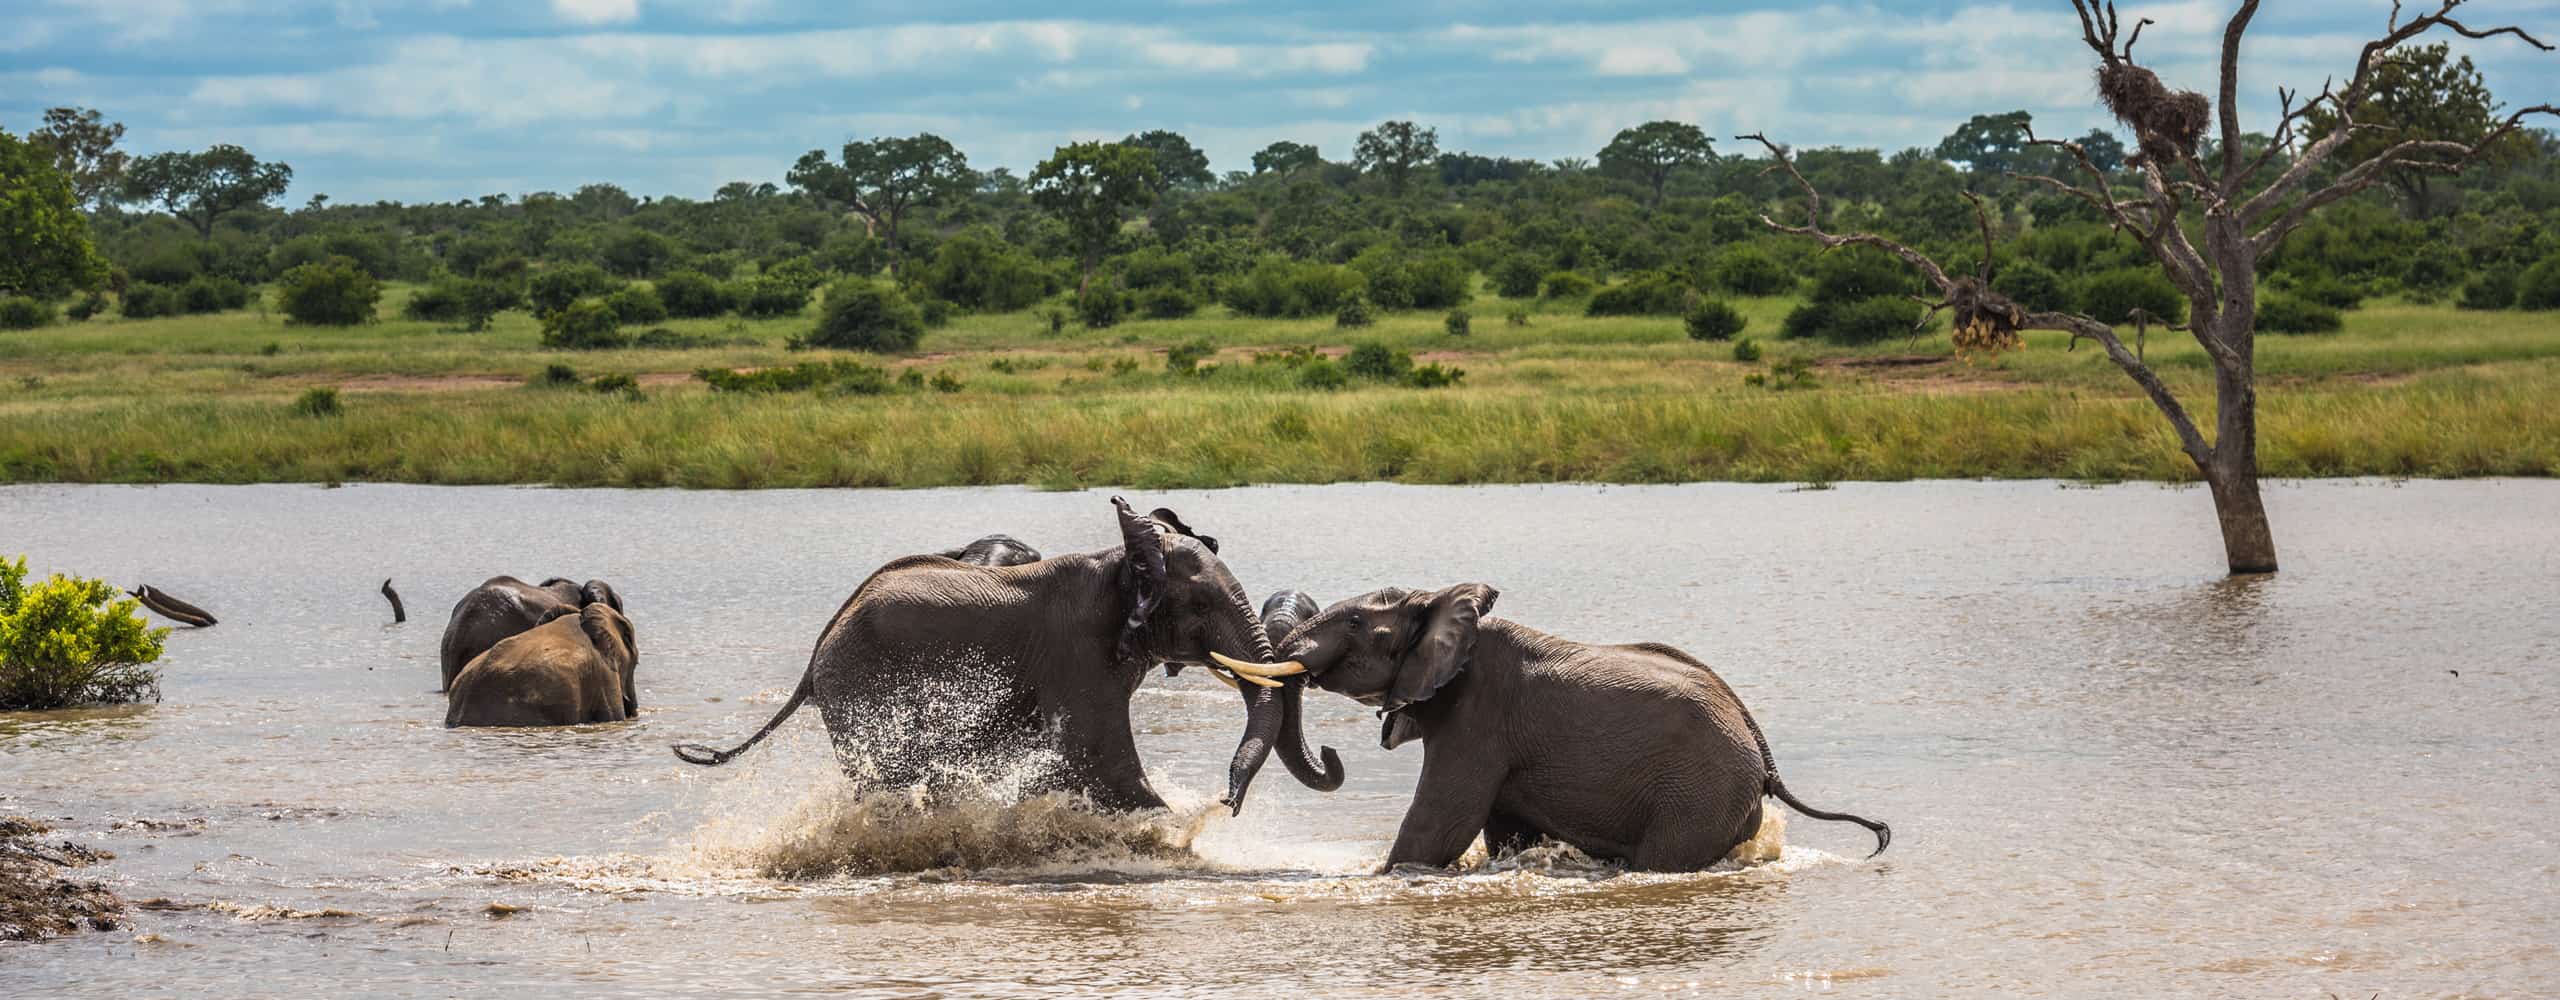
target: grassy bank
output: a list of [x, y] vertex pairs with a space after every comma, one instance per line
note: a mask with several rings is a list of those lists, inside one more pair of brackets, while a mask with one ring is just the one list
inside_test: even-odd
[[[1789, 301], [1742, 302], [1767, 357], [1739, 363], [1730, 344], [1690, 342], [1670, 318], [1588, 318], [1555, 309], [1507, 323], [1509, 303], [1480, 298], [1470, 337], [1447, 336], [1439, 314], [1391, 315], [1369, 330], [1341, 331], [1328, 322], [1205, 317], [1051, 333], [1035, 313], [964, 317], [928, 334], [919, 357], [865, 360], [958, 382], [957, 391], [900, 388], [883, 395], [714, 393], [686, 373], [701, 367], [759, 368], [814, 359], [780, 346], [809, 320], [672, 322], [672, 329], [725, 342], [693, 350], [542, 351], [532, 322], [512, 312], [476, 334], [393, 320], [344, 331], [295, 327], [252, 313], [131, 322], [108, 319], [0, 336], [0, 478], [12, 481], [380, 481], [696, 487], [1124, 484], [1156, 488], [1383, 479], [1416, 482], [1819, 480], [1941, 477], [2192, 478], [2163, 421], [2093, 348], [2067, 353], [2059, 336], [2030, 335], [2028, 349], [1985, 360], [1949, 358], [1943, 337], [1853, 349], [1772, 339]], [[2560, 324], [2546, 316], [2379, 303], [2351, 314], [2342, 335], [2261, 338], [2264, 458], [2275, 476], [2549, 476], [2560, 469]], [[1379, 341], [1467, 371], [1460, 386], [1427, 390], [1359, 380], [1335, 391], [1304, 387], [1295, 368], [1254, 356], [1297, 344], [1337, 350], [1357, 341]], [[2209, 373], [2201, 351], [2179, 334], [2154, 334], [2150, 358], [2199, 410], [2209, 410]], [[637, 379], [642, 398], [523, 384], [550, 363]], [[1168, 373], [1165, 348], [1203, 340], [1218, 348], [1203, 375]], [[1745, 382], [1785, 362], [1810, 363], [1811, 385], [1781, 391]], [[298, 414], [294, 399], [320, 385], [342, 391], [336, 416]]]

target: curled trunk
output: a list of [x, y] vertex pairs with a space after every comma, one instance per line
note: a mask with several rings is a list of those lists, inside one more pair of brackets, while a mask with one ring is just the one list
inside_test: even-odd
[[[1249, 786], [1277, 744], [1292, 776], [1309, 787], [1323, 792], [1339, 788], [1345, 775], [1338, 757], [1330, 748], [1324, 748], [1320, 761], [1308, 752], [1300, 724], [1300, 697], [1304, 678], [1292, 677], [1276, 688], [1248, 684], [1238, 685], [1248, 709], [1246, 730], [1230, 763], [1228, 789], [1221, 802], [1230, 806], [1233, 814], [1240, 813]], [[1239, 601], [1238, 608], [1249, 624], [1255, 662], [1270, 663], [1275, 659], [1268, 637], [1258, 618]]]

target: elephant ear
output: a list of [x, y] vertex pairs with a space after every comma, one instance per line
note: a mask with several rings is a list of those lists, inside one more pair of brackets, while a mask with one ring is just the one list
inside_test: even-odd
[[544, 608], [535, 624], [538, 627], [560, 618], [580, 614], [580, 609], [566, 606], [555, 605]]
[[1145, 628], [1166, 587], [1167, 571], [1164, 552], [1163, 523], [1152, 517], [1138, 515], [1123, 498], [1116, 496], [1110, 499], [1116, 509], [1126, 552], [1125, 576], [1132, 591], [1131, 609], [1124, 623], [1116, 655], [1124, 662], [1140, 655]]
[[1179, 516], [1168, 508], [1155, 508], [1149, 516], [1170, 527], [1179, 534], [1197, 539], [1214, 554], [1219, 553], [1219, 543], [1214, 537], [1197, 533], [1181, 520]]
[[1481, 584], [1460, 584], [1434, 594], [1425, 609], [1422, 631], [1400, 664], [1385, 707], [1391, 718], [1400, 708], [1426, 700], [1465, 669], [1477, 639], [1480, 619], [1491, 610], [1499, 594], [1494, 588]]
[[614, 589], [602, 580], [589, 580], [580, 589], [582, 604], [605, 603], [618, 613], [625, 610], [623, 605]]
[[593, 604], [578, 612], [581, 628], [597, 651], [612, 660], [636, 659], [636, 642], [628, 619], [603, 604]]

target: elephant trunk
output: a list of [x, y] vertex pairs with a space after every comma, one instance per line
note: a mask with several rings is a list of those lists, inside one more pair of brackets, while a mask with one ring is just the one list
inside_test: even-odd
[[[1324, 747], [1320, 758], [1310, 753], [1303, 737], [1300, 706], [1304, 678], [1294, 676], [1281, 679], [1280, 685], [1238, 684], [1248, 710], [1246, 731], [1231, 762], [1228, 791], [1220, 801], [1230, 806], [1233, 814], [1240, 813], [1248, 788], [1276, 745], [1282, 753], [1283, 762], [1294, 778], [1314, 790], [1331, 791], [1341, 786], [1345, 772], [1335, 751]], [[1239, 602], [1239, 611], [1248, 617], [1256, 663], [1274, 663], [1271, 645], [1261, 622]]]

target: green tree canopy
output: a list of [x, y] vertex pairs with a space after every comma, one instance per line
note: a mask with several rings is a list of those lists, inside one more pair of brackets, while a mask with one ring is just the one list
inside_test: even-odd
[[1415, 168], [1434, 162], [1439, 152], [1435, 129], [1418, 126], [1411, 121], [1391, 120], [1361, 134], [1356, 142], [1354, 163], [1363, 171], [1384, 176], [1391, 193], [1402, 195]]
[[74, 290], [95, 288], [107, 273], [107, 265], [93, 248], [72, 182], [57, 169], [50, 151], [0, 130], [0, 293], [52, 299]]
[[786, 179], [796, 188], [858, 213], [885, 245], [895, 269], [900, 224], [910, 208], [937, 204], [948, 198], [966, 194], [977, 182], [964, 154], [938, 135], [923, 133], [907, 138], [885, 137], [845, 143], [840, 152], [840, 162], [829, 163], [823, 150], [808, 151], [790, 170]]
[[1121, 145], [1145, 149], [1153, 154], [1163, 188], [1181, 187], [1190, 188], [1205, 187], [1214, 181], [1215, 176], [1210, 169], [1208, 157], [1179, 133], [1158, 129], [1132, 135], [1122, 140]]
[[1714, 154], [1711, 140], [1694, 124], [1663, 120], [1650, 122], [1620, 131], [1597, 155], [1598, 164], [1603, 171], [1645, 183], [1651, 192], [1653, 204], [1660, 204], [1669, 177], [1679, 168], [1702, 166], [1712, 161]]
[[51, 151], [56, 169], [70, 182], [81, 207], [97, 207], [114, 192], [130, 159], [127, 154], [115, 148], [125, 132], [123, 124], [104, 121], [100, 113], [93, 109], [58, 107], [46, 110], [44, 127], [28, 134], [27, 140]]
[[1254, 173], [1289, 173], [1301, 168], [1318, 165], [1322, 162], [1317, 146], [1283, 140], [1274, 142], [1254, 154], [1252, 161]]
[[282, 195], [291, 182], [292, 168], [282, 162], [262, 162], [238, 145], [218, 144], [199, 154], [180, 151], [151, 154], [130, 162], [119, 190], [127, 200], [150, 202], [194, 227], [201, 237], [210, 239], [215, 220], [237, 210], [264, 204]]
[[1976, 115], [1940, 142], [1936, 150], [1939, 159], [1964, 165], [1967, 170], [1978, 175], [1996, 176], [2020, 168], [2027, 148], [2027, 133], [2032, 120], [2029, 112], [2021, 110], [2000, 114]]
[[1090, 285], [1092, 274], [1129, 211], [1145, 207], [1155, 199], [1161, 178], [1151, 152], [1117, 143], [1085, 142], [1060, 147], [1030, 175], [1032, 201], [1061, 220], [1079, 253], [1082, 270], [1079, 294]]
[[[2367, 97], [2354, 113], [2353, 123], [2366, 128], [2352, 136], [2334, 155], [2342, 168], [2367, 161], [2411, 137], [2468, 144], [2478, 142], [2499, 124], [2499, 105], [2468, 56], [2453, 58], [2448, 43], [2396, 48], [2375, 70]], [[2385, 179], [2401, 194], [2407, 214], [2422, 218], [2436, 211], [2431, 202], [2431, 179], [2438, 173], [2422, 167], [2401, 166], [2388, 169]], [[2304, 117], [2306, 144], [2315, 143], [2344, 125], [2334, 103], [2316, 106]], [[2531, 142], [2520, 136], [2484, 151], [2478, 162], [2489, 164], [2511, 163], [2532, 154]]]

